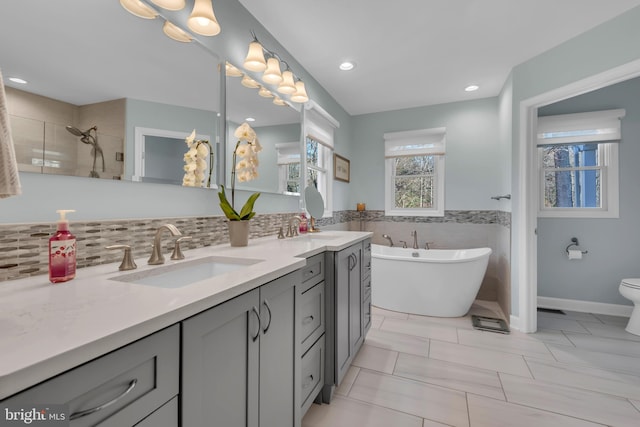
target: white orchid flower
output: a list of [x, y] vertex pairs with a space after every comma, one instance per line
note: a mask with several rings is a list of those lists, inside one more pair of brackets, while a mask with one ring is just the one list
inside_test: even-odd
[[236, 155], [242, 158], [246, 157], [248, 155], [249, 151], [248, 147], [245, 145], [239, 145], [237, 149], [236, 150]]
[[209, 150], [206, 144], [202, 143], [201, 143], [196, 146], [197, 154], [200, 158], [205, 158], [208, 156], [209, 152]]
[[194, 129], [190, 135], [185, 139], [185, 143], [190, 147], [191, 147], [191, 145], [195, 139], [196, 134], [196, 130]]
[[233, 135], [241, 141], [254, 141], [256, 137], [256, 133], [250, 126], [248, 123], [245, 122], [237, 128]]

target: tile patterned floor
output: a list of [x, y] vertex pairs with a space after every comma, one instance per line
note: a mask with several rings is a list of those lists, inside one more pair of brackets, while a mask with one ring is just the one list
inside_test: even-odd
[[388, 311], [374, 307], [372, 329], [330, 404], [313, 405], [303, 420], [302, 427], [432, 427], [441, 426], [490, 427], [640, 426], [640, 337], [624, 332], [627, 318], [572, 312], [561, 314], [538, 312], [538, 333], [524, 334], [514, 330], [508, 335], [473, 330], [469, 314], [502, 316], [496, 303], [477, 300], [467, 317], [454, 319], [432, 318]]

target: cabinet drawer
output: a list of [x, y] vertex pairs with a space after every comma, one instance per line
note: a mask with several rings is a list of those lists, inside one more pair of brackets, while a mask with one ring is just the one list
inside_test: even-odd
[[299, 335], [303, 353], [316, 341], [318, 337], [324, 333], [325, 327], [325, 314], [324, 310], [325, 294], [324, 295], [325, 286], [325, 282], [321, 282], [316, 285], [303, 292], [300, 296], [299, 301], [298, 325], [300, 333]]
[[363, 300], [370, 298], [371, 294], [371, 278], [370, 276], [363, 279]]
[[367, 298], [363, 304], [363, 323], [365, 332], [369, 330], [371, 325], [371, 300], [370, 298], [371, 297]]
[[16, 395], [2, 402], [2, 407], [27, 407], [35, 403], [68, 405], [70, 422], [71, 427], [98, 425], [119, 427], [133, 426], [179, 393], [179, 325], [170, 327], [55, 377]]
[[324, 273], [325, 269], [324, 262], [324, 254], [318, 254], [307, 259], [307, 265], [301, 269], [302, 271], [302, 283], [306, 283], [309, 282], [314, 284], [324, 280]]
[[324, 335], [302, 356], [301, 363], [301, 377], [300, 390], [301, 414], [304, 415], [318, 394], [321, 390], [324, 383]]
[[178, 410], [178, 397], [175, 397], [135, 426], [136, 427], [179, 427]]

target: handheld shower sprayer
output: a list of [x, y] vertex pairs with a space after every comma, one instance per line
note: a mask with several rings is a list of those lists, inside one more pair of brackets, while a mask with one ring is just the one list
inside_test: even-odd
[[[93, 167], [89, 175], [90, 177], [99, 178], [99, 174], [96, 170], [96, 163], [98, 154], [100, 154], [102, 161], [102, 172], [106, 171], [104, 155], [102, 148], [98, 145], [97, 126], [94, 126], [85, 131], [81, 131], [81, 130], [73, 126], [66, 126], [66, 130], [72, 134], [76, 136], [80, 137], [81, 142], [92, 146], [93, 163]], [[90, 134], [93, 130], [94, 135]]]

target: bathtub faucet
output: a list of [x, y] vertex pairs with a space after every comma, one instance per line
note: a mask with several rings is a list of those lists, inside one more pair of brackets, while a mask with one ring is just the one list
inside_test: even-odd
[[390, 247], [393, 247], [394, 245], [393, 241], [389, 235], [385, 234], [383, 234], [382, 237], [388, 240], [390, 244]]
[[415, 229], [411, 234], [413, 238], [413, 249], [417, 249], [419, 248], [418, 245], [417, 231]]

